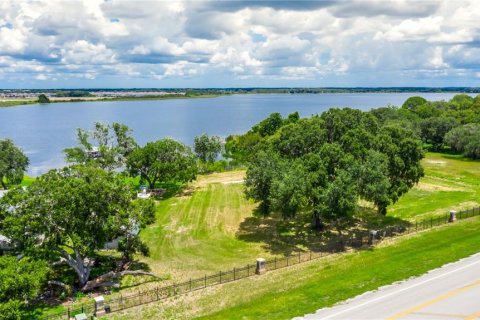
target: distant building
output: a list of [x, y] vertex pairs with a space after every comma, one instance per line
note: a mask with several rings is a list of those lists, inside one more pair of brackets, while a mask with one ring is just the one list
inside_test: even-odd
[[4, 250], [8, 250], [12, 249], [11, 244], [11, 239], [5, 236], [0, 234], [0, 253]]

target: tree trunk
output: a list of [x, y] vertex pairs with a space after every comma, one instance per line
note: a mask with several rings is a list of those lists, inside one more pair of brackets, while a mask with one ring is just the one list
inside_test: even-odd
[[378, 208], [378, 213], [384, 216], [386, 216], [387, 212], [387, 210], [386, 206], [383, 206], [379, 205]]
[[315, 211], [312, 215], [312, 227], [316, 230], [323, 231], [325, 226], [324, 225], [321, 221], [320, 216], [320, 214], [316, 212]]
[[55, 248], [61, 254], [64, 261], [76, 272], [78, 279], [80, 288], [84, 286], [88, 281], [90, 275], [91, 267], [90, 262], [85, 263], [85, 258], [80, 254], [79, 249], [73, 248], [75, 254], [75, 258], [63, 249], [61, 248]]
[[85, 283], [85, 285], [79, 289], [83, 292], [90, 291], [98, 287], [118, 287], [118, 283], [106, 280], [116, 279], [122, 277], [126, 275], [140, 276], [144, 275], [149, 276], [156, 278], [160, 278], [153, 273], [141, 270], [131, 271], [126, 270], [126, 271], [117, 272], [111, 271]]
[[146, 178], [146, 179], [149, 185], [149, 188], [150, 190], [155, 188], [156, 179], [153, 179], [153, 180], [147, 177]]

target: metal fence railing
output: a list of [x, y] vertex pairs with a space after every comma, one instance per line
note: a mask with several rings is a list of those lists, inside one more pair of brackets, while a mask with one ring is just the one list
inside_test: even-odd
[[[384, 239], [406, 234], [418, 232], [424, 230], [448, 223], [450, 217], [448, 213], [446, 216], [441, 216], [427, 219], [413, 223], [404, 223], [386, 227], [380, 230], [376, 230], [375, 238], [367, 231], [358, 233], [353, 237], [338, 237], [330, 241], [323, 247], [316, 251], [299, 252], [285, 257], [269, 259], [265, 261], [266, 271], [276, 270], [327, 256], [331, 254], [349, 249], [360, 248], [364, 246], [373, 244]], [[107, 312], [117, 312], [122, 310], [198, 290], [213, 286], [246, 278], [256, 275], [256, 264], [247, 264], [246, 266], [240, 267], [195, 279], [191, 279], [181, 283], [165, 286], [161, 286], [141, 292], [128, 295], [120, 295], [110, 299], [106, 298], [105, 303]], [[42, 318], [44, 319], [70, 319], [76, 315], [82, 313], [92, 316], [95, 312], [95, 302], [93, 301], [81, 305], [75, 308], [70, 308], [65, 312], [49, 315]], [[480, 207], [460, 211], [456, 215], [456, 220], [462, 220], [480, 215]]]

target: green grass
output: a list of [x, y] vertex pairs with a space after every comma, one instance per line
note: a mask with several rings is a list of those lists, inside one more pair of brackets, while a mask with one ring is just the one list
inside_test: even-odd
[[[182, 281], [253, 262], [258, 257], [284, 256], [295, 252], [315, 249], [323, 243], [325, 235], [314, 232], [310, 229], [310, 216], [292, 220], [284, 220], [274, 215], [267, 218], [254, 216], [255, 203], [246, 200], [243, 194], [243, 185], [238, 183], [224, 183], [230, 181], [237, 182], [243, 179], [243, 171], [237, 171], [201, 176], [194, 185], [193, 194], [181, 197], [174, 197], [160, 202], [157, 212], [156, 222], [140, 233], [141, 237], [151, 249], [151, 257], [140, 259], [149, 265], [152, 271], [173, 281]], [[401, 198], [399, 202], [389, 208], [387, 216], [381, 217], [367, 209], [359, 215], [359, 219], [366, 221], [364, 228], [373, 227], [381, 227], [387, 224], [393, 224], [403, 220], [421, 220], [437, 215], [445, 215], [451, 208], [460, 209], [475, 206], [480, 195], [480, 162], [464, 160], [458, 156], [429, 153], [423, 161], [426, 175], [417, 186]]]
[[[35, 177], [31, 177], [26, 175], [24, 175], [22, 182], [18, 185], [20, 186], [29, 186], [36, 179]], [[7, 182], [7, 187], [10, 188], [17, 186], [17, 185], [9, 185]], [[6, 180], [4, 177], [4, 181], [6, 182]], [[1, 189], [1, 185], [0, 187]]]
[[405, 236], [380, 245], [374, 249], [337, 255], [269, 273], [263, 276], [255, 277], [193, 293], [172, 299], [131, 309], [122, 314], [112, 315], [113, 319], [128, 319], [134, 316], [143, 319], [190, 319], [198, 316], [202, 319], [287, 319], [305, 314], [357, 295], [397, 281], [422, 274], [429, 270], [478, 252], [480, 240], [480, 217], [441, 227], [415, 235]]
[[18, 99], [20, 100], [12, 100], [4, 101], [0, 101], [0, 107], [10, 107], [24, 105], [34, 104], [39, 103], [35, 100], [22, 100]]
[[263, 252], [260, 244], [240, 240], [235, 236], [239, 223], [248, 217], [255, 206], [252, 202], [245, 200], [242, 191], [243, 186], [239, 184], [232, 184], [212, 183], [195, 192], [191, 196], [175, 197], [160, 202], [157, 212], [156, 223], [148, 227], [141, 233], [141, 237], [148, 245], [150, 249], [150, 257], [141, 260], [147, 263], [153, 271], [159, 274], [172, 274], [175, 280], [182, 280], [191, 277], [196, 277], [231, 267], [236, 264], [251, 263], [254, 258]]
[[[267, 218], [254, 216], [256, 204], [244, 198], [242, 182], [245, 171], [233, 171], [202, 176], [181, 195], [160, 201], [155, 222], [140, 233], [141, 239], [145, 241], [150, 249], [150, 258], [139, 257], [140, 262], [145, 263], [156, 274], [166, 280], [135, 286], [147, 279], [127, 277], [122, 281], [122, 293], [182, 281], [252, 263], [259, 257], [284, 256], [298, 251], [315, 249], [323, 243], [325, 236], [310, 229], [310, 217], [305, 216], [300, 219], [284, 220], [274, 215]], [[290, 305], [295, 315], [308, 312], [300, 301], [312, 289], [311, 297], [320, 292], [313, 289], [318, 281], [328, 281], [317, 277], [319, 273], [339, 278], [341, 274], [330, 274], [332, 268], [342, 270], [351, 264], [361, 269], [369, 269], [377, 258], [381, 262], [373, 268], [377, 274], [351, 274], [352, 288], [339, 291], [334, 288], [322, 287], [323, 293], [311, 307], [320, 308], [319, 300], [328, 304], [395, 280], [382, 274], [390, 272], [387, 256], [376, 256], [370, 259], [369, 252], [347, 254], [338, 265], [325, 262], [301, 265], [301, 274], [286, 270], [234, 284], [209, 289], [164, 303], [152, 304], [141, 308], [143, 318], [188, 318], [198, 315], [214, 313], [224, 308], [235, 308], [217, 316], [227, 318], [234, 313], [243, 314], [245, 302], [273, 313], [275, 308], [286, 302], [282, 300], [276, 303], [277, 294], [292, 290], [286, 299], [292, 298], [303, 310]], [[465, 160], [458, 156], [429, 153], [423, 161], [426, 174], [419, 186], [415, 187], [389, 209], [386, 217], [379, 216], [367, 208], [359, 213], [359, 220], [367, 221], [369, 227], [379, 227], [405, 220], [421, 220], [437, 215], [445, 215], [451, 208], [460, 209], [477, 205], [480, 194], [480, 162]], [[418, 240], [407, 240], [414, 241], [403, 249], [412, 251], [412, 257], [416, 257], [417, 251], [434, 255], [422, 264], [394, 272], [395, 279], [440, 265], [450, 258], [442, 255], [451, 255], [452, 259], [460, 256], [454, 251], [442, 252], [440, 246], [419, 244]], [[257, 318], [256, 311], [245, 311], [249, 318]], [[472, 245], [473, 251], [459, 250], [459, 255], [479, 250]], [[131, 178], [128, 182], [135, 187], [139, 182]], [[363, 264], [357, 261], [357, 255], [368, 261]], [[458, 239], [459, 243], [465, 241], [471, 244], [470, 239]], [[454, 242], [461, 235], [452, 234]], [[469, 230], [465, 234], [471, 234], [469, 225], [462, 227]]]
[[388, 215], [409, 220], [419, 220], [433, 216], [446, 214], [450, 209], [464, 209], [479, 205], [480, 193], [480, 162], [466, 159], [456, 155], [450, 155], [435, 153], [428, 153], [426, 157], [422, 162], [425, 172], [425, 176], [419, 185], [414, 187], [395, 204], [389, 207]]
[[[126, 101], [149, 100], [160, 100], [183, 99], [213, 98], [214, 98], [228, 94], [209, 94], [187, 95], [181, 95], [170, 94], [166, 95], [153, 96], [125, 97], [116, 97], [110, 98], [96, 97], [86, 97], [86, 99], [81, 97], [75, 98], [67, 98], [61, 97], [55, 98], [50, 100], [50, 103], [89, 102], [99, 102], [106, 101], [104, 102], [119, 101]], [[34, 104], [38, 104], [38, 100], [20, 99], [15, 100], [0, 101], [0, 107], [10, 107], [17, 106]]]

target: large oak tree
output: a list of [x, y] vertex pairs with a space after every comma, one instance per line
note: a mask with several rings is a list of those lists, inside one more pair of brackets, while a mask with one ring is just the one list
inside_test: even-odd
[[260, 209], [265, 213], [272, 211], [280, 212], [286, 217], [294, 217], [297, 211], [311, 211], [315, 227], [319, 227], [321, 219], [337, 222], [353, 214], [359, 198], [375, 203], [380, 214], [386, 214], [387, 205], [395, 202], [415, 184], [424, 175], [420, 162], [423, 156], [421, 141], [413, 132], [395, 125], [380, 126], [372, 114], [352, 109], [344, 109], [331, 109], [320, 116], [304, 119], [279, 128], [276, 133], [263, 139], [259, 144], [249, 163], [246, 178], [246, 195], [250, 198], [260, 201]]
[[60, 260], [66, 263], [77, 275], [77, 288], [86, 291], [96, 286], [96, 281], [89, 281], [96, 250], [103, 248], [106, 242], [118, 237], [133, 239], [128, 246], [124, 247], [125, 254], [130, 255], [134, 252], [144, 250], [133, 231], [154, 220], [154, 203], [147, 200], [134, 200], [134, 195], [124, 180], [113, 173], [94, 167], [75, 166], [57, 170], [52, 170], [36, 179], [27, 189], [17, 188], [12, 190], [0, 200], [0, 228], [3, 234], [11, 239], [18, 250], [29, 256], [41, 257], [53, 262]]

